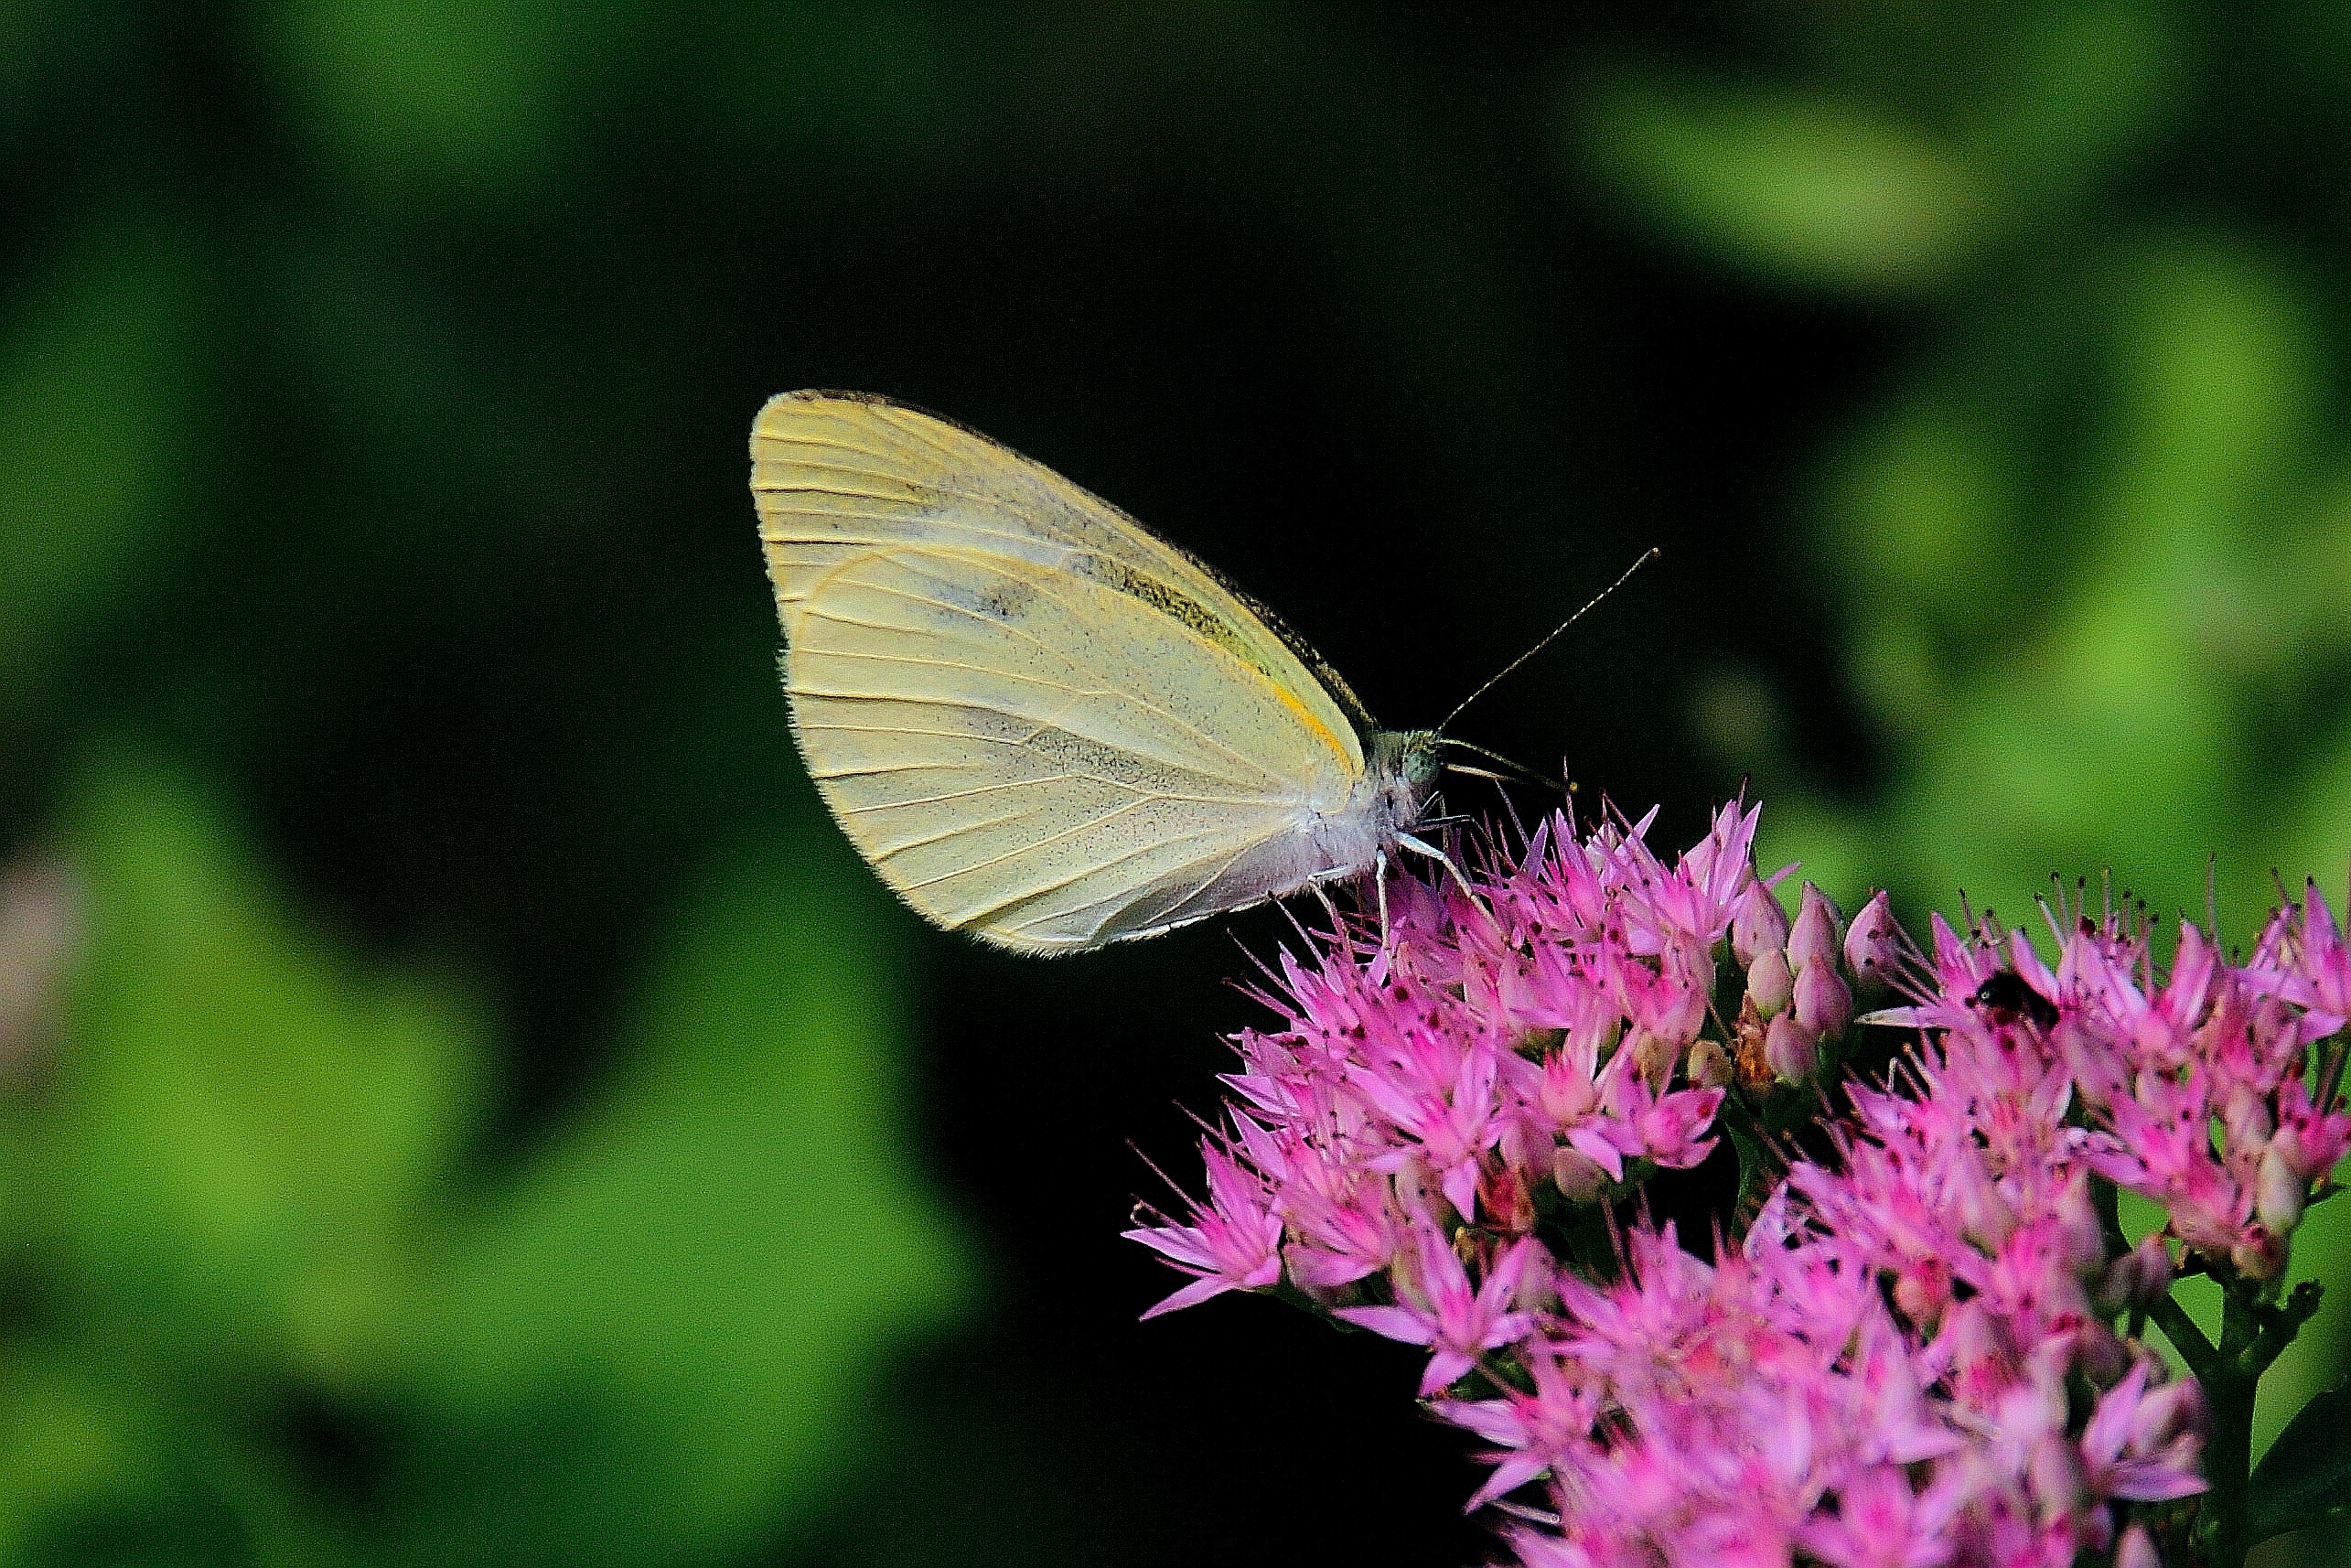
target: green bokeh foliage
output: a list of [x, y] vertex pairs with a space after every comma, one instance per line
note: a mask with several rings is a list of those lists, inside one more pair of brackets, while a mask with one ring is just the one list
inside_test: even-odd
[[[752, 845], [687, 904], [648, 957], [618, 1076], [594, 1105], [516, 1172], [468, 1178], [467, 1155], [480, 1133], [488, 1019], [457, 984], [365, 971], [284, 900], [203, 791], [152, 762], [94, 766], [64, 814], [60, 850], [83, 881], [86, 961], [70, 978], [61, 1054], [34, 1098], [11, 1108], [8, 1231], [42, 1289], [20, 1316], [0, 1394], [6, 1441], [0, 1556], [11, 1561], [566, 1562], [695, 1561], [737, 1552], [853, 1464], [879, 1354], [964, 1311], [972, 1297], [972, 1259], [906, 1159], [895, 1084], [906, 1022], [888, 972], [893, 949], [865, 885]], [[359, 1516], [334, 1509], [290, 1457], [284, 1430], [318, 1408], [399, 1411], [381, 1495]]]

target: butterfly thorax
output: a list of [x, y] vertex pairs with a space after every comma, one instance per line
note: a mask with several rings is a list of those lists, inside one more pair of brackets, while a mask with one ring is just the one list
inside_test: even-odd
[[1442, 768], [1439, 737], [1433, 731], [1374, 731], [1368, 737], [1365, 777], [1358, 788], [1366, 793], [1367, 814], [1383, 846], [1413, 830], [1421, 821]]

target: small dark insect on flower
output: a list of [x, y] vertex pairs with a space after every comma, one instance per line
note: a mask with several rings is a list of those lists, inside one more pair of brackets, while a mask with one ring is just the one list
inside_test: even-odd
[[2044, 1031], [2053, 1028], [2059, 1019], [2056, 1005], [2037, 992], [2013, 970], [2003, 969], [1987, 978], [1970, 999], [1971, 1004], [1987, 1012], [1994, 1023], [2012, 1023], [2025, 1017]]

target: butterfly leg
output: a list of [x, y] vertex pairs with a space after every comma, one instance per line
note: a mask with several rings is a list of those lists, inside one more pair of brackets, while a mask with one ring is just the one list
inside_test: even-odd
[[1310, 886], [1310, 891], [1320, 904], [1325, 914], [1335, 943], [1347, 932], [1337, 907], [1324, 886], [1317, 882]]
[[1476, 891], [1455, 859], [1444, 850], [1411, 834], [1398, 834], [1396, 842], [1400, 847], [1431, 858], [1442, 865], [1464, 894], [1472, 908], [1483, 915], [1498, 935], [1502, 934], [1500, 924], [1478, 896]]

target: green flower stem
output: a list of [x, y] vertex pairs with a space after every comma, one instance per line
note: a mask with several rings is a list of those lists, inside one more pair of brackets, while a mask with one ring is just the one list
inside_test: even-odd
[[[2297, 1285], [2281, 1305], [2263, 1302], [2258, 1282], [2231, 1281], [2225, 1289], [2222, 1335], [2217, 1348], [2204, 1345], [2205, 1366], [2169, 1322], [2158, 1317], [2202, 1382], [2212, 1419], [2204, 1466], [2209, 1484], [2194, 1533], [2199, 1562], [2216, 1568], [2240, 1568], [2250, 1544], [2247, 1529], [2253, 1417], [2258, 1380], [2316, 1311], [2324, 1291], [2314, 1281]], [[2185, 1320], [2185, 1315], [2169, 1300], [2163, 1304]], [[2191, 1323], [2186, 1330], [2203, 1342]]]
[[2251, 1459], [2251, 1433], [2258, 1373], [2247, 1365], [2262, 1335], [2253, 1292], [2245, 1282], [2238, 1281], [2226, 1289], [2221, 1342], [2208, 1359], [2208, 1369], [2197, 1369], [2209, 1408], [2211, 1425], [2204, 1458], [2210, 1488], [2205, 1495], [2194, 1532], [2198, 1562], [2215, 1568], [2241, 1568], [2248, 1547], [2245, 1527]]
[[2173, 1297], [2165, 1295], [2150, 1304], [2147, 1314], [2173, 1344], [2191, 1371], [2204, 1384], [2217, 1374], [2218, 1351], [2185, 1311]]

